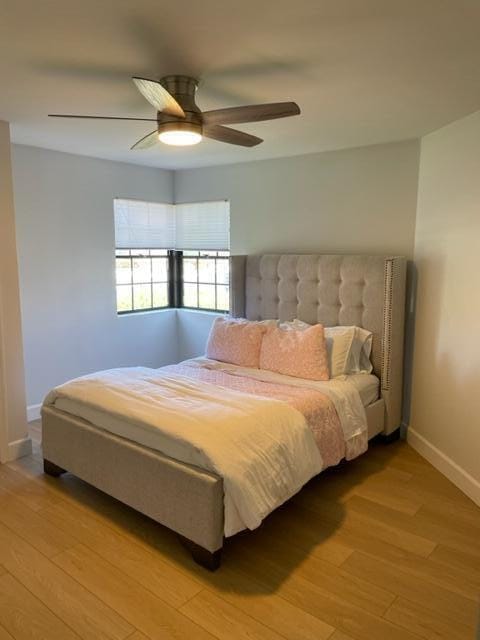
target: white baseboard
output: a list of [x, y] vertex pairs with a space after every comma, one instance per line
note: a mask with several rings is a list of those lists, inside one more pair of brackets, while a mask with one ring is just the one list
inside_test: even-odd
[[407, 442], [421, 455], [425, 458], [436, 468], [477, 504], [480, 505], [480, 482], [468, 473], [411, 427], [407, 429]]
[[33, 405], [27, 406], [27, 422], [31, 422], [41, 418], [41, 413], [40, 415], [42, 404], [37, 404]]
[[33, 454], [32, 453], [32, 441], [28, 436], [19, 440], [12, 442], [8, 444], [8, 460], [13, 461], [19, 458]]

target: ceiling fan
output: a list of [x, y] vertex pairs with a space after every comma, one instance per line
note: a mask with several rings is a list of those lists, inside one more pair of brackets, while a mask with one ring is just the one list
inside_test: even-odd
[[260, 138], [222, 125], [263, 121], [301, 114], [297, 104], [293, 102], [262, 104], [220, 109], [202, 112], [195, 103], [195, 95], [199, 82], [194, 78], [182, 75], [168, 75], [158, 81], [137, 77], [132, 78], [138, 90], [157, 111], [157, 118], [145, 118], [49, 114], [49, 117], [97, 119], [112, 120], [149, 121], [158, 123], [155, 129], [134, 144], [131, 149], [146, 149], [154, 146], [159, 142], [176, 146], [187, 146], [199, 143], [203, 136], [222, 142], [248, 147], [253, 147], [264, 141]]

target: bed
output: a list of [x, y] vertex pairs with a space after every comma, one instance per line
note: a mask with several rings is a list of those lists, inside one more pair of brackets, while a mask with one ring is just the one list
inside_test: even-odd
[[[282, 254], [255, 256], [232, 256], [231, 261], [231, 312], [233, 316], [256, 320], [272, 319], [291, 320], [297, 318], [310, 324], [321, 323], [326, 326], [353, 325], [365, 328], [373, 333], [372, 355], [373, 374], [347, 383], [356, 390], [353, 395], [364, 405], [369, 440], [376, 436], [389, 440], [398, 436], [401, 416], [406, 260], [402, 257]], [[234, 489], [230, 477], [216, 467], [208, 467], [201, 458], [184, 455], [180, 452], [107, 425], [108, 411], [101, 416], [83, 412], [51, 398], [42, 408], [44, 470], [55, 477], [67, 470], [96, 487], [177, 532], [188, 545], [195, 560], [211, 570], [219, 567], [224, 537], [242, 529], [245, 522], [254, 523], [247, 528], [254, 528], [256, 514], [242, 513], [239, 522], [228, 500]], [[212, 382], [211, 376], [243, 376], [243, 372], [231, 371], [213, 373], [218, 367], [212, 362], [185, 363], [183, 372], [194, 377], [201, 371], [208, 385]], [[311, 477], [317, 461], [309, 459], [310, 450], [297, 441], [298, 450], [295, 454]], [[138, 371], [131, 374], [138, 377], [139, 383], [152, 385], [152, 371]], [[154, 374], [163, 376], [162, 385], [178, 386], [179, 379], [170, 380], [168, 369]], [[259, 403], [271, 416], [273, 404], [263, 407], [261, 399], [249, 395], [249, 401]], [[237, 399], [236, 390], [222, 389], [233, 405]], [[194, 396], [200, 394], [204, 381], [194, 382]], [[191, 395], [190, 382], [180, 380]], [[269, 380], [257, 384], [272, 384], [283, 381]], [[281, 428], [276, 424], [269, 424], [270, 429]], [[297, 491], [304, 478], [299, 476]], [[125, 403], [125, 412], [131, 408]]]

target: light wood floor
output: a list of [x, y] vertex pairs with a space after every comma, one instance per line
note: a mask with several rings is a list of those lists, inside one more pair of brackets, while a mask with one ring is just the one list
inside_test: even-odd
[[[376, 445], [361, 459], [322, 474], [286, 505], [276, 512], [257, 531], [227, 540], [222, 568], [213, 575], [194, 565], [174, 534], [68, 474], [57, 480], [43, 476], [38, 444], [32, 457], [0, 467], [0, 640], [101, 640], [146, 639], [225, 640], [427, 640], [475, 638], [480, 582], [480, 509], [403, 442], [388, 446]], [[39, 425], [34, 425], [34, 436], [39, 436]]]

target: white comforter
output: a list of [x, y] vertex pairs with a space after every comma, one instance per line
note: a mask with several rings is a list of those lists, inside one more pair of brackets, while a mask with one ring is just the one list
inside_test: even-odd
[[[136, 425], [135, 440], [141, 444], [155, 448], [172, 457], [214, 472], [223, 478], [225, 494], [225, 536], [232, 535], [243, 528], [255, 529], [268, 514], [293, 495], [310, 479], [322, 470], [322, 459], [311, 430], [302, 414], [285, 402], [251, 395], [180, 376], [171, 376], [159, 370], [144, 368], [121, 368], [97, 373], [73, 380], [52, 390], [44, 402], [84, 418], [101, 428], [128, 437], [128, 425]], [[312, 387], [327, 393], [334, 402], [346, 438], [367, 428], [364, 411], [357, 391], [347, 383], [311, 383], [298, 381], [299, 385]], [[279, 375], [237, 368], [238, 374], [270, 377]], [[234, 367], [200, 359], [196, 366], [227, 366], [233, 373]]]

